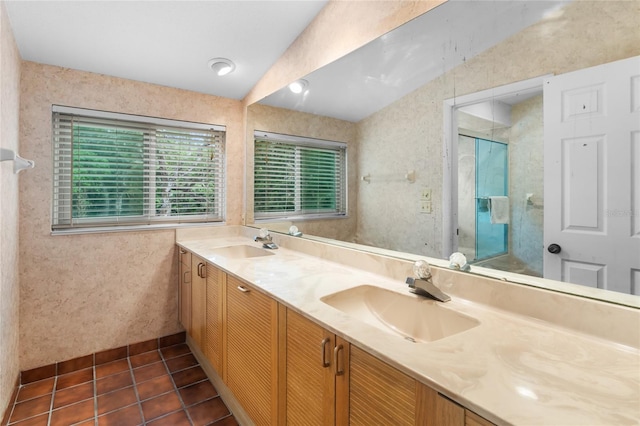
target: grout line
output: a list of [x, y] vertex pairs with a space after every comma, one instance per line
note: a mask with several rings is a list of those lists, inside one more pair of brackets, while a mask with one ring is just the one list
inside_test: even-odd
[[171, 372], [166, 362], [165, 354], [160, 351], [161, 359], [164, 365], [168, 372], [171, 382], [173, 386], [174, 390], [178, 396], [182, 409], [191, 425], [195, 424], [194, 423], [180, 393], [178, 388], [173, 377], [173, 372]]
[[97, 391], [97, 374], [95, 362], [95, 354], [93, 357], [93, 381], [93, 385], [94, 411], [94, 426], [98, 426], [98, 412]]
[[47, 425], [50, 426], [51, 422], [53, 407], [55, 396], [57, 385], [58, 378], [57, 371], [57, 367], [56, 370], [56, 374], [54, 377], [54, 381], [53, 385], [51, 398], [50, 407], [48, 414]]
[[[135, 392], [137, 402], [138, 410], [141, 417], [142, 422], [141, 425], [146, 425], [146, 420], [142, 408], [140, 396], [138, 390], [137, 383], [134, 372], [133, 371], [133, 367], [130, 360], [130, 356], [127, 356], [127, 360], [129, 367], [129, 371], [132, 379], [134, 394]], [[127, 348], [127, 352], [128, 354], [128, 350]]]

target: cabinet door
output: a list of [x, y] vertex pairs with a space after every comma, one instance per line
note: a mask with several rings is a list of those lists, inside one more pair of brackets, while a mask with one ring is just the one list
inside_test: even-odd
[[436, 391], [418, 382], [417, 409], [417, 420], [416, 424], [420, 424], [438, 426], [465, 426], [465, 409], [456, 403], [441, 395]]
[[278, 418], [278, 306], [277, 302], [238, 279], [229, 275], [227, 279], [226, 336], [226, 366], [223, 370], [223, 377], [227, 385], [256, 425], [276, 425]]
[[188, 333], [191, 334], [191, 286], [192, 282], [191, 261], [191, 253], [179, 247], [179, 277], [178, 300], [178, 314], [180, 322]]
[[335, 377], [332, 366], [333, 351], [335, 346], [335, 336], [316, 324], [288, 308], [286, 314], [286, 425], [333, 425], [335, 421]]
[[204, 340], [206, 329], [206, 261], [198, 256], [192, 255], [192, 272], [191, 301], [191, 330], [190, 334], [192, 338], [197, 345], [202, 350], [204, 346]]
[[413, 426], [416, 422], [416, 381], [398, 370], [353, 345], [350, 352], [349, 377], [349, 425], [357, 425], [388, 424]]
[[495, 426], [495, 424], [489, 421], [469, 410], [465, 409], [465, 426]]
[[223, 339], [223, 309], [224, 291], [226, 283], [226, 273], [210, 264], [207, 264], [206, 281], [206, 334], [204, 350], [204, 354], [218, 374], [222, 377], [223, 355], [222, 341]]

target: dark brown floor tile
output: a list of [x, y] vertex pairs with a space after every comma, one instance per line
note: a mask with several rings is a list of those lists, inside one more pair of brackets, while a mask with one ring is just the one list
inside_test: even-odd
[[111, 362], [128, 357], [128, 347], [126, 346], [107, 350], [95, 353], [95, 365], [99, 365]]
[[59, 408], [92, 398], [94, 395], [94, 382], [88, 382], [83, 384], [58, 391], [57, 390], [53, 397], [53, 408], [55, 409]]
[[146, 352], [142, 354], [131, 356], [133, 357], [128, 358], [132, 368], [136, 368], [162, 361], [162, 357], [160, 357], [160, 352], [156, 351], [152, 351], [150, 352]]
[[183, 388], [182, 387], [179, 391], [185, 406], [189, 406], [206, 400], [214, 397], [218, 396], [218, 392], [211, 383], [210, 381], [206, 380]]
[[159, 362], [162, 360], [158, 351], [152, 351], [136, 355], [129, 358], [132, 368], [135, 368], [154, 363]]
[[134, 426], [141, 425], [143, 422], [140, 413], [140, 407], [136, 404], [98, 417], [98, 426]]
[[233, 415], [224, 418], [213, 423], [211, 426], [238, 426], [239, 424], [236, 420]]
[[133, 370], [135, 379], [138, 384], [147, 380], [163, 375], [167, 374], [167, 370], [164, 363], [160, 362], [137, 368]]
[[59, 390], [70, 387], [85, 383], [94, 379], [93, 368], [86, 368], [88, 369], [81, 370], [63, 375], [62, 376], [58, 376], [56, 384], [56, 390]]
[[118, 373], [129, 370], [129, 363], [127, 358], [100, 365], [96, 366], [95, 369], [96, 378], [101, 378]]
[[194, 426], [200, 426], [207, 425], [226, 416], [228, 416], [230, 413], [223, 401], [218, 397], [187, 408], [187, 410], [190, 416]]
[[145, 421], [149, 421], [181, 409], [182, 407], [180, 400], [176, 392], [171, 392], [143, 402], [141, 404]]
[[186, 344], [180, 344], [164, 348], [161, 349], [162, 354], [165, 359], [168, 359], [187, 354], [191, 353], [190, 347]]
[[164, 347], [176, 345], [182, 343], [186, 342], [186, 332], [183, 331], [172, 335], [166, 336], [159, 338], [159, 347], [163, 348]]
[[73, 426], [95, 426], [95, 418], [94, 418], [76, 424]]
[[191, 426], [191, 423], [187, 416], [186, 412], [183, 410], [176, 412], [147, 423], [145, 425], [152, 426]]
[[51, 402], [52, 394], [48, 394], [43, 396], [35, 398], [22, 402], [16, 404], [11, 415], [10, 420], [11, 423], [45, 413], [49, 411]]
[[57, 370], [58, 368], [58, 375], [66, 374], [72, 372], [86, 368], [93, 367], [94, 363], [93, 354], [85, 356], [62, 362], [58, 363]]
[[174, 390], [174, 386], [170, 376], [166, 373], [165, 375], [156, 377], [150, 380], [144, 382], [137, 385], [137, 389], [139, 397], [141, 401], [154, 397], [172, 390]]
[[172, 374], [176, 387], [180, 388], [186, 386], [190, 385], [203, 380], [207, 377], [205, 373], [200, 366], [196, 366], [188, 369], [177, 372]]
[[116, 390], [131, 386], [133, 382], [130, 371], [127, 371], [116, 374], [100, 379], [96, 380], [96, 393], [99, 395], [107, 393]]
[[26, 384], [30, 383], [44, 379], [54, 377], [56, 374], [56, 364], [49, 364], [51, 365], [44, 366], [21, 372], [21, 384]]
[[196, 358], [191, 354], [185, 355], [170, 359], [166, 361], [167, 366], [171, 372], [175, 372], [181, 370], [198, 365], [199, 364]]
[[20, 387], [17, 397], [17, 402], [25, 401], [26, 400], [52, 393], [55, 379], [54, 378], [50, 378], [28, 384]]
[[135, 391], [133, 387], [129, 387], [98, 396], [97, 407], [98, 415], [100, 415], [137, 403], [137, 399]]
[[158, 349], [158, 338], [145, 341], [132, 344], [129, 345], [129, 357]]
[[82, 402], [52, 411], [51, 415], [50, 426], [65, 426], [74, 424], [94, 417], [94, 403], [93, 398]]
[[50, 413], [46, 413], [38, 416], [15, 423], [12, 423], [11, 426], [48, 426], [49, 414]]

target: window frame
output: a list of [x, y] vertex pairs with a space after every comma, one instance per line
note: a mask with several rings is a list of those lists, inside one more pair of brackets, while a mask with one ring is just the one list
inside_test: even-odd
[[[52, 169], [53, 181], [51, 211], [51, 229], [53, 235], [62, 234], [171, 228], [224, 223], [226, 212], [226, 127], [224, 126], [88, 109], [56, 105], [52, 105], [51, 113], [52, 123]], [[106, 123], [104, 127], [140, 131], [142, 138], [142, 151], [141, 158], [143, 166], [142, 197], [142, 215], [74, 218], [73, 181], [73, 148], [75, 135], [69, 136], [65, 142], [60, 136], [60, 130], [56, 128], [58, 115], [69, 117]], [[155, 154], [160, 150], [157, 141], [172, 130], [202, 132], [208, 132], [216, 148], [210, 148], [216, 154], [211, 173], [205, 180], [211, 182], [211, 176], [215, 184], [214, 206], [204, 214], [162, 215], [157, 214], [156, 200], [157, 176], [155, 172], [159, 166], [155, 163]], [[60, 166], [64, 161], [59, 158], [64, 149], [68, 151], [70, 156], [67, 175], [59, 171], [65, 167]], [[60, 182], [65, 176], [69, 176], [69, 182]]]
[[[348, 217], [348, 149], [347, 143], [292, 135], [281, 134], [255, 130], [254, 136], [253, 181], [253, 214], [255, 223], [266, 222], [296, 220], [341, 219]], [[256, 207], [256, 145], [261, 141], [288, 145], [296, 148], [295, 163], [295, 210], [286, 210], [263, 212], [257, 212]], [[341, 160], [341, 175], [340, 190], [336, 197], [336, 209], [331, 209], [324, 212], [316, 211], [305, 213], [301, 207], [304, 202], [302, 198], [302, 186], [300, 182], [301, 158], [301, 151], [297, 148], [308, 148], [339, 152], [338, 156]]]

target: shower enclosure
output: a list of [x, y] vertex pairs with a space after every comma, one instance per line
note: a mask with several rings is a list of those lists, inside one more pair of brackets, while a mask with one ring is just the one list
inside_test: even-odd
[[459, 156], [459, 176], [458, 180], [459, 210], [459, 229], [458, 242], [459, 250], [465, 254], [469, 261], [479, 261], [508, 253], [508, 223], [492, 223], [490, 197], [508, 195], [508, 144], [460, 135], [458, 146]]

